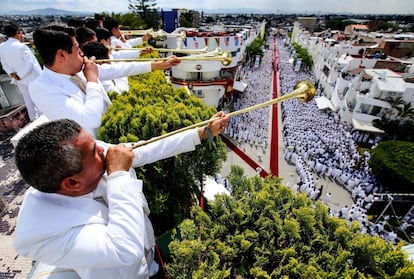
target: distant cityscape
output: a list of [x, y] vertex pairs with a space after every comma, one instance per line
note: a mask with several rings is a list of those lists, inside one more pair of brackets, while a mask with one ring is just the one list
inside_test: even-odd
[[[246, 20], [253, 22], [259, 22], [265, 20], [273, 27], [286, 26], [293, 26], [297, 17], [312, 17], [317, 18], [315, 30], [322, 31], [325, 27], [327, 21], [350, 19], [356, 22], [372, 21], [377, 22], [390, 22], [400, 25], [405, 31], [414, 32], [414, 15], [405, 15], [379, 14], [375, 15], [343, 13], [343, 14], [311, 12], [301, 13], [292, 13], [280, 11], [272, 12], [260, 10], [240, 8], [241, 9], [196, 10], [176, 9], [199, 14], [200, 19], [194, 27], [199, 27], [198, 24], [202, 25], [207, 22], [204, 21], [212, 18], [222, 24], [246, 24]], [[0, 32], [2, 32], [4, 27], [11, 23], [16, 23], [23, 29], [25, 33], [30, 33], [41, 26], [59, 23], [66, 23], [72, 18], [84, 18], [82, 19], [92, 18], [95, 13], [86, 11], [82, 12], [63, 10], [51, 8], [46, 8], [27, 11], [11, 10], [5, 10], [0, 12]]]

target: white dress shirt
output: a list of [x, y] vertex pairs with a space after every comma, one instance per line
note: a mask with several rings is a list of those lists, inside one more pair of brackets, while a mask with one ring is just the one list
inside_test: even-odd
[[28, 86], [34, 80], [41, 74], [42, 70], [40, 65], [33, 53], [28, 46], [22, 43], [17, 38], [8, 38], [8, 40], [0, 44], [0, 62], [7, 74], [16, 73], [20, 78], [20, 80], [12, 80], [18, 87], [22, 95], [28, 111], [29, 118], [33, 121], [40, 115], [31, 98], [30, 97]]
[[[14, 247], [19, 254], [50, 265], [73, 269], [83, 278], [97, 279], [146, 278], [150, 276], [149, 269], [154, 259], [148, 253], [155, 245], [153, 229], [148, 217], [149, 211], [146, 199], [142, 191], [142, 181], [136, 178], [135, 171], [131, 168], [130, 172], [120, 171], [107, 176], [105, 173], [94, 192], [78, 197], [71, 197], [58, 194], [44, 193], [31, 187], [26, 191], [23, 202], [18, 215], [14, 237]], [[185, 152], [193, 151], [200, 142], [197, 129], [192, 129], [135, 149], [132, 168], [144, 165]], [[105, 202], [99, 202], [93, 198], [102, 197]], [[106, 148], [108, 144], [96, 141]]]
[[139, 58], [141, 55], [141, 50], [137, 48], [136, 50], [122, 50], [122, 48], [119, 49], [111, 51], [110, 58], [113, 59], [130, 59]]
[[114, 36], [111, 36], [111, 43], [112, 47], [117, 48], [131, 48], [143, 44], [143, 39], [140, 37], [129, 39], [125, 41], [127, 42], [122, 42], [121, 40]]
[[[70, 80], [71, 75], [60, 74], [45, 68], [39, 78], [30, 84], [29, 88], [31, 97], [33, 101], [41, 112], [50, 120], [55, 120], [65, 118], [71, 119], [77, 122], [86, 130], [96, 138], [103, 114], [107, 111], [107, 107], [111, 104], [110, 100], [100, 81], [98, 83], [92, 82], [87, 83], [86, 95], [77, 84]], [[151, 71], [151, 62], [133, 62], [127, 63], [116, 62], [118, 63], [98, 65], [99, 71], [99, 79], [103, 81], [106, 80], [113, 80], [122, 77], [144, 73]], [[86, 81], [82, 72], [77, 74]]]

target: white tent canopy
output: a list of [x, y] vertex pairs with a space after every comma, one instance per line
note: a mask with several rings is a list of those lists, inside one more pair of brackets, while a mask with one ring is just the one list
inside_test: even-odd
[[244, 92], [244, 91], [246, 88], [248, 84], [244, 83], [240, 81], [235, 81], [233, 85], [233, 89], [234, 89], [240, 92]]
[[361, 121], [362, 120], [357, 120], [353, 118], [352, 121], [353, 127], [357, 130], [365, 131], [369, 132], [378, 133], [384, 133], [384, 131], [375, 127], [369, 122]]
[[324, 109], [328, 108], [332, 110], [332, 111], [336, 111], [333, 105], [329, 99], [324, 96], [322, 96], [315, 99], [318, 109]]

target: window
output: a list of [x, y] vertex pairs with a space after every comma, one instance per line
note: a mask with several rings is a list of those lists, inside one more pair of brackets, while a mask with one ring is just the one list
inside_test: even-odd
[[199, 98], [204, 98], [204, 94], [202, 90], [194, 90], [192, 91], [195, 96]]

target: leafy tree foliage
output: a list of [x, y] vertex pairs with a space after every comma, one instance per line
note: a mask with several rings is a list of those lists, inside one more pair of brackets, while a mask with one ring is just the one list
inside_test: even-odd
[[[104, 116], [99, 134], [99, 138], [105, 141], [115, 143], [145, 140], [209, 119], [217, 110], [213, 107], [208, 107], [198, 98], [189, 94], [183, 89], [174, 90], [171, 84], [167, 83], [163, 71], [157, 71], [129, 78], [130, 90], [122, 95], [112, 95], [112, 105]], [[220, 164], [226, 157], [225, 146], [217, 136], [213, 142], [206, 141], [197, 147], [196, 151], [187, 153], [138, 168], [137, 175], [144, 180], [144, 191], [150, 206], [151, 213], [150, 217], [154, 225], [156, 235], [160, 235], [173, 227], [184, 219], [189, 216], [191, 207], [199, 195], [199, 184], [204, 174], [214, 175], [220, 168]]]
[[383, 139], [388, 140], [398, 140], [414, 142], [414, 108], [411, 103], [404, 101], [402, 97], [399, 96], [395, 98], [391, 97], [387, 97], [386, 100], [391, 106], [391, 108], [381, 119], [377, 119], [373, 121], [374, 125], [379, 128], [385, 131], [385, 134], [383, 135]]
[[189, 13], [191, 12], [187, 13], [181, 13], [180, 15], [179, 22], [181, 27], [196, 27], [194, 26], [193, 25], [193, 13]]
[[263, 49], [265, 42], [265, 41], [262, 37], [258, 36], [246, 49], [248, 63], [252, 66], [254, 65], [256, 57], [257, 56], [263, 57], [264, 53], [263, 54]]
[[396, 247], [380, 238], [361, 233], [357, 221], [348, 226], [345, 220], [330, 216], [327, 206], [320, 202], [313, 203], [304, 193], [294, 194], [289, 188], [282, 186], [279, 178], [271, 177], [264, 179], [259, 177], [247, 178], [243, 176], [243, 171], [238, 167], [233, 166], [230, 178], [230, 184], [232, 188], [232, 196], [224, 195], [217, 195], [215, 201], [209, 203], [209, 212], [203, 212], [198, 206], [192, 209], [193, 218], [183, 221], [178, 227], [174, 239], [169, 246], [172, 256], [171, 262], [167, 264], [167, 271], [172, 278], [184, 279], [191, 278], [359, 278], [407, 278], [414, 270], [413, 264], [407, 260], [407, 255], [401, 249], [401, 245]]
[[306, 48], [304, 48], [298, 44], [297, 43], [293, 43], [292, 45], [295, 49], [296, 53], [296, 56], [294, 64], [296, 63], [296, 59], [299, 58], [303, 59], [302, 60], [302, 69], [307, 70], [311, 70], [311, 69], [313, 65], [313, 59], [311, 55], [309, 53]]
[[396, 140], [414, 142], [414, 121], [407, 119], [403, 121], [399, 119], [391, 119], [384, 117], [380, 119], [375, 119], [373, 122], [374, 126], [379, 128], [385, 131], [382, 137], [383, 140]]
[[398, 24], [396, 24], [388, 22], [381, 22], [372, 28], [372, 30], [373, 32], [378, 31], [385, 31], [387, 32], [396, 31], [400, 28]]
[[129, 0], [129, 3], [128, 8], [133, 11], [141, 15], [145, 18], [149, 10], [155, 9], [156, 5], [157, 5], [156, 0]]
[[156, 4], [157, 6], [156, 0], [129, 0], [129, 4], [128, 6], [129, 10], [138, 15], [142, 18], [148, 27], [150, 27], [158, 29], [158, 24], [159, 16], [156, 10]]
[[414, 192], [414, 143], [399, 141], [382, 141], [373, 151], [369, 163], [376, 178], [390, 191]]
[[104, 18], [113, 18], [119, 21], [119, 22], [123, 29], [135, 30], [138, 29], [143, 29], [147, 28], [146, 22], [140, 17], [133, 13], [124, 13], [126, 14], [118, 13], [113, 13], [113, 12], [109, 14], [103, 13]]
[[357, 24], [357, 22], [346, 19], [336, 18], [335, 19], [327, 20], [326, 23], [326, 29], [339, 30], [340, 30], [344, 31], [346, 26], [354, 24]]

